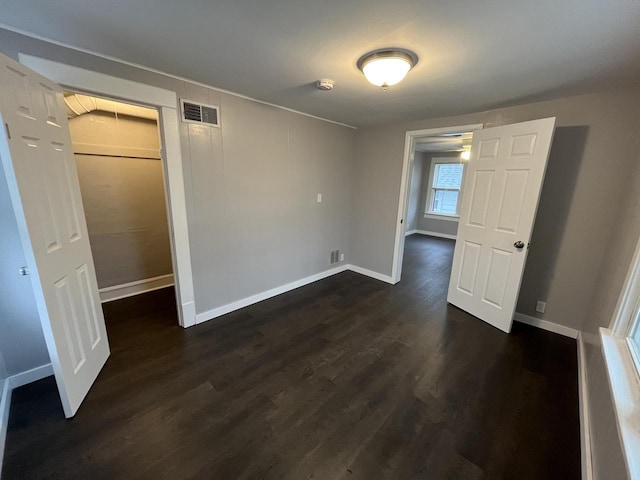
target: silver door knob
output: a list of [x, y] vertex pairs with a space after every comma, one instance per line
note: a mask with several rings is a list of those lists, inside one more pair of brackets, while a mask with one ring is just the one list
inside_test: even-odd
[[524, 248], [525, 245], [523, 241], [517, 241], [514, 243], [514, 247], [518, 249], [520, 249]]

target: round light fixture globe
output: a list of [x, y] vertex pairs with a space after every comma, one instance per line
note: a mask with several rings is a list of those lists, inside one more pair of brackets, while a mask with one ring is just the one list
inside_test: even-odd
[[390, 86], [394, 85], [402, 81], [409, 71], [414, 67], [418, 60], [418, 56], [408, 50], [396, 49], [386, 49], [368, 53], [361, 57], [358, 62], [358, 68], [362, 71], [369, 82], [386, 90]]

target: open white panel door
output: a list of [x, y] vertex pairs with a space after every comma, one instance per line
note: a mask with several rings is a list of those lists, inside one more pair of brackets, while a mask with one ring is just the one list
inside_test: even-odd
[[555, 117], [481, 130], [474, 132], [470, 159], [465, 172], [464, 191], [447, 301], [505, 332], [510, 332], [543, 181], [555, 126]]
[[0, 54], [0, 112], [3, 124], [0, 136], [0, 156], [6, 175], [41, 321], [66, 417], [74, 415], [110, 354], [89, 241], [62, 91], [59, 86], [5, 56]]

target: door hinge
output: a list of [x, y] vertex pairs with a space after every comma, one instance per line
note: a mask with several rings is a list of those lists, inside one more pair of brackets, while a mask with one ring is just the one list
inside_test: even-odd
[[5, 123], [5, 128], [8, 139], [11, 139], [10, 131], [8, 123]]
[[25, 266], [24, 266], [19, 269], [19, 271], [20, 275], [25, 276], [29, 275], [30, 274], [29, 269]]

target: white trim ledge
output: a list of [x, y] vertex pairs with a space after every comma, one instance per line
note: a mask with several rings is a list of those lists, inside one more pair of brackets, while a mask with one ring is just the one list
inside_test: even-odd
[[593, 480], [593, 472], [591, 442], [591, 429], [589, 399], [588, 391], [586, 355], [583, 337], [583, 333], [579, 332], [577, 339], [578, 372], [579, 411], [580, 419], [581, 455], [581, 464], [582, 480]]
[[[68, 79], [73, 77], [76, 81], [71, 86], [89, 92], [110, 95], [111, 91], [105, 91], [99, 88], [100, 84], [95, 81], [97, 72], [87, 70], [74, 66], [19, 52], [18, 57], [19, 62], [35, 71], [44, 75], [49, 79], [63, 86], [69, 86]], [[104, 74], [98, 74], [114, 89], [132, 92], [137, 100], [152, 105], [177, 108], [175, 92], [150, 85], [143, 84], [126, 79]]]
[[450, 221], [458, 223], [459, 223], [460, 216], [446, 215], [436, 214], [428, 212], [424, 212], [424, 218], [439, 220]]
[[12, 391], [14, 389], [47, 377], [54, 374], [52, 365], [49, 363], [9, 377], [3, 380], [0, 395], [0, 473], [2, 468], [10, 410]]
[[173, 273], [127, 283], [103, 288], [99, 289], [101, 303], [105, 303], [164, 288], [174, 285], [174, 280]]
[[421, 230], [412, 230], [411, 233], [406, 232], [405, 236], [409, 234], [417, 234], [448, 239], [456, 240], [456, 235], [446, 234], [437, 232]]
[[555, 333], [574, 339], [578, 338], [579, 331], [569, 327], [552, 322], [516, 312], [514, 315], [514, 321], [522, 323]]
[[608, 375], [622, 449], [626, 464], [628, 474], [630, 479], [640, 479], [640, 380], [625, 339], [614, 336], [610, 329], [600, 328], [600, 333], [606, 368]]

